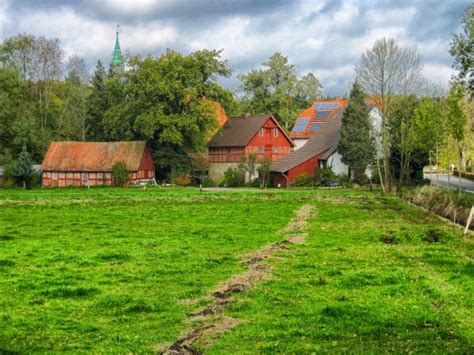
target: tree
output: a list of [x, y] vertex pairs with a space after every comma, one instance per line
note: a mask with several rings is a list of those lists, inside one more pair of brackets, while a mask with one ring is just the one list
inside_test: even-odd
[[87, 100], [87, 122], [86, 124], [89, 128], [89, 133], [88, 138], [98, 141], [104, 140], [104, 136], [103, 123], [104, 115], [108, 108], [108, 105], [106, 91], [106, 71], [100, 60], [97, 63], [95, 71], [92, 80], [92, 88]]
[[128, 181], [129, 180], [127, 167], [125, 162], [123, 161], [119, 161], [113, 165], [112, 170], [113, 181], [115, 185], [122, 186], [124, 186]]
[[342, 157], [342, 161], [349, 166], [350, 172], [350, 182], [358, 181], [362, 181], [365, 176], [366, 167], [370, 165], [374, 158], [375, 154], [375, 141], [373, 133], [373, 124], [369, 114], [369, 108], [365, 102], [365, 94], [356, 80], [351, 90], [348, 107], [344, 111], [342, 119], [341, 135], [338, 150]]
[[410, 178], [410, 166], [413, 153], [417, 147], [417, 141], [415, 119], [415, 111], [418, 105], [418, 98], [414, 95], [410, 95], [408, 96], [399, 96], [394, 98], [393, 103], [390, 108], [389, 116], [391, 117], [390, 124], [390, 133], [392, 144], [392, 156], [396, 156], [399, 165], [397, 193], [401, 194], [403, 185], [409, 182]]
[[430, 170], [433, 164], [433, 156], [438, 160], [438, 155], [439, 151], [443, 145], [446, 138], [444, 128], [444, 120], [442, 108], [443, 102], [438, 98], [425, 97], [420, 102], [414, 113], [417, 144], [418, 147], [428, 153]]
[[66, 65], [67, 69], [67, 78], [72, 79], [73, 76], [75, 81], [76, 80], [80, 82], [81, 84], [85, 84], [89, 82], [89, 73], [86, 62], [84, 57], [80, 57], [76, 55], [72, 55], [74, 56], [69, 57]]
[[465, 85], [469, 98], [472, 99], [474, 95], [474, 5], [470, 4], [466, 9], [463, 19], [462, 19], [463, 33], [458, 34], [454, 34], [452, 40], [449, 53], [453, 56], [454, 60], [453, 67], [458, 71], [457, 78], [459, 82]]
[[357, 65], [355, 71], [357, 79], [363, 90], [371, 96], [380, 110], [381, 116], [381, 127], [378, 133], [380, 137], [381, 145], [382, 166], [380, 176], [382, 186], [386, 192], [391, 192], [390, 148], [391, 144], [391, 138], [389, 133], [390, 121], [390, 110], [393, 100], [396, 95], [405, 95], [418, 92], [422, 88], [423, 84], [421, 58], [416, 47], [401, 47], [392, 39], [383, 38], [376, 41], [373, 47], [365, 52], [362, 56], [360, 61]]
[[271, 160], [267, 158], [264, 158], [261, 162], [258, 168], [257, 168], [261, 182], [261, 187], [266, 189], [269, 178], [271, 169]]
[[[104, 115], [103, 126], [106, 137], [123, 140], [140, 139], [150, 140], [154, 156], [160, 156], [163, 160], [158, 161], [159, 170], [165, 169], [169, 172], [175, 163], [186, 162], [189, 168], [192, 162], [186, 153], [190, 151], [198, 152], [205, 149], [206, 135], [209, 129], [217, 125], [215, 105], [208, 99], [232, 98], [232, 93], [218, 85], [217, 79], [230, 72], [224, 69], [227, 65], [219, 56], [219, 52], [200, 51], [187, 56], [171, 50], [157, 58], [136, 56], [131, 58], [128, 63], [129, 70], [122, 74], [116, 74], [106, 80], [106, 95], [110, 107]], [[212, 63], [203, 63], [206, 59]]]
[[456, 144], [458, 156], [459, 184], [459, 191], [461, 191], [461, 177], [460, 172], [466, 170], [466, 164], [467, 142], [465, 141], [466, 131], [468, 124], [468, 120], [463, 108], [463, 103], [465, 95], [464, 86], [458, 83], [452, 83], [449, 93], [446, 99], [448, 110], [448, 126], [449, 132]]
[[16, 165], [13, 174], [16, 180], [21, 183], [24, 189], [31, 188], [31, 184], [35, 173], [32, 160], [30, 155], [27, 151], [25, 146], [20, 154]]
[[239, 171], [240, 170], [244, 171], [245, 177], [245, 181], [248, 182], [252, 182], [252, 178], [255, 174], [257, 170], [256, 166], [257, 162], [257, 157], [256, 153], [248, 153], [250, 154], [245, 154], [241, 156], [239, 167]]
[[275, 52], [263, 65], [262, 69], [253, 70], [246, 74], [238, 75], [241, 82], [241, 88], [244, 93], [244, 101], [243, 106], [246, 111], [254, 114], [271, 113], [288, 129], [299, 111], [306, 108], [315, 99], [321, 96], [321, 85], [318, 79], [311, 72], [301, 78], [298, 78], [295, 67], [288, 62], [288, 58], [284, 56], [279, 52]]

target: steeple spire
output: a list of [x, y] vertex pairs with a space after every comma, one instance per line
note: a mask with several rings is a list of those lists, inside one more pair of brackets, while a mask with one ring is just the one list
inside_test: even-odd
[[113, 68], [120, 67], [122, 64], [122, 58], [119, 40], [119, 25], [117, 25], [116, 34], [116, 38], [114, 51], [112, 60], [111, 65]]

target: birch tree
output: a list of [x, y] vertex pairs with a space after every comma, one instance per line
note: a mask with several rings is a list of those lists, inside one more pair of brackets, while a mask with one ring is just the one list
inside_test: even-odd
[[356, 78], [362, 87], [373, 99], [380, 111], [381, 117], [380, 137], [381, 145], [381, 155], [382, 165], [380, 169], [380, 179], [385, 192], [391, 192], [392, 180], [392, 174], [390, 164], [390, 155], [391, 139], [389, 130], [390, 116], [390, 109], [396, 95], [406, 95], [417, 92], [421, 89], [423, 85], [421, 57], [416, 47], [403, 47], [398, 45], [394, 39], [383, 38], [376, 41], [372, 48], [363, 53], [360, 60], [355, 69]]

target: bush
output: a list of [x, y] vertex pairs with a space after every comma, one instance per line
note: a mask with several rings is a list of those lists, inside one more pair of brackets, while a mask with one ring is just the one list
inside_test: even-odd
[[191, 184], [192, 180], [191, 175], [185, 172], [181, 172], [181, 173], [175, 175], [172, 179], [172, 183], [179, 186], [188, 186]]
[[315, 185], [322, 186], [331, 186], [331, 184], [339, 182], [338, 178], [335, 173], [332, 169], [331, 167], [324, 167], [322, 168], [316, 167], [314, 173], [314, 181]]
[[202, 182], [203, 187], [213, 187], [217, 186], [216, 182], [209, 177], [207, 176], [205, 176]]
[[224, 173], [224, 184], [225, 186], [234, 187], [239, 187], [244, 186], [245, 182], [245, 172], [240, 169], [228, 168]]
[[295, 186], [300, 187], [308, 186], [311, 185], [312, 180], [310, 176], [306, 173], [302, 173], [295, 177]]
[[118, 186], [123, 186], [128, 183], [129, 178], [128, 176], [128, 172], [125, 161], [120, 161], [116, 163], [115, 163], [112, 168], [112, 173], [114, 184]]

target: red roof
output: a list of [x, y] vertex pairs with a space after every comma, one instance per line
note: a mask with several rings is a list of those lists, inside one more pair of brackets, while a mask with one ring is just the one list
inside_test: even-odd
[[144, 153], [147, 146], [145, 141], [100, 142], [77, 142], [68, 141], [64, 142], [52, 142], [49, 147], [42, 164], [42, 171], [111, 171], [113, 166], [120, 161], [125, 161], [128, 171], [138, 171]]
[[[342, 98], [336, 99], [323, 99], [317, 100], [308, 108], [299, 114], [296, 121], [290, 136], [293, 139], [308, 139], [314, 135], [316, 131], [322, 127], [327, 120], [329, 120], [337, 109], [344, 108], [348, 105], [348, 101]], [[317, 117], [319, 112], [322, 117]], [[325, 104], [322, 108], [320, 104]], [[323, 113], [327, 111], [327, 115]]]

